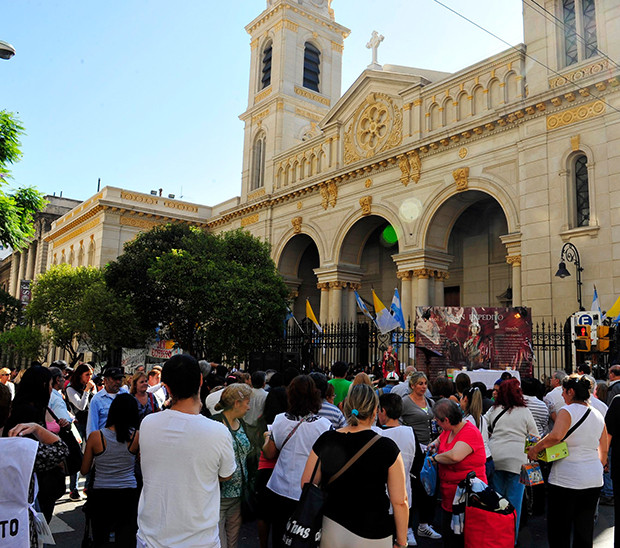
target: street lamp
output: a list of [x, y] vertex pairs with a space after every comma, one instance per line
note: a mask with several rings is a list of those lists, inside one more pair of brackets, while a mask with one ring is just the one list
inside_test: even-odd
[[581, 274], [584, 270], [581, 265], [578, 250], [572, 243], [568, 242], [563, 245], [561, 252], [561, 259], [558, 270], [555, 275], [555, 276], [563, 279], [564, 278], [571, 275], [569, 271], [567, 270], [565, 261], [574, 263], [577, 271], [577, 295], [580, 311], [584, 311], [585, 309], [582, 304], [582, 294], [581, 285], [582, 287]]
[[5, 59], [7, 60], [14, 56], [16, 52], [14, 47], [10, 44], [1, 40], [0, 41], [0, 59]]

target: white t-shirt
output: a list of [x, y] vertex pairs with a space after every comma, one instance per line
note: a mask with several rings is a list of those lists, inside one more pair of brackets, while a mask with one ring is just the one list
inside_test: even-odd
[[219, 477], [229, 477], [236, 469], [232, 440], [227, 428], [222, 424], [200, 415], [187, 414], [172, 409], [146, 416], [140, 426], [140, 454], [144, 485], [140, 498], [138, 512], [138, 541], [150, 548], [220, 548], [218, 529], [220, 502]]
[[[569, 455], [565, 458], [554, 462], [549, 477], [549, 483], [558, 486], [573, 489], [584, 489], [600, 487], [603, 485], [603, 467], [598, 455], [599, 441], [604, 428], [604, 419], [596, 409], [590, 407], [591, 411], [589, 415], [585, 420], [565, 441], [568, 447]], [[562, 408], [571, 414], [571, 427], [581, 419], [588, 407], [577, 403], [573, 403]]]
[[[393, 440], [399, 448], [404, 464], [406, 479], [406, 486], [409, 506], [411, 509], [412, 503], [412, 497], [410, 475], [411, 469], [416, 452], [416, 445], [414, 432], [411, 427], [402, 425], [403, 426], [383, 428], [372, 426], [373, 431], [385, 437]], [[389, 512], [392, 513], [392, 507]]]
[[561, 408], [566, 404], [562, 396], [562, 386], [556, 387], [544, 396], [543, 400], [549, 409], [549, 414], [555, 413], [557, 414]]
[[607, 412], [608, 408], [608, 407], [605, 403], [598, 399], [594, 396], [591, 396], [587, 402], [591, 405], [590, 406], [599, 411], [604, 418]]
[[315, 416], [306, 419], [296, 430], [283, 447], [282, 446], [288, 435], [299, 422], [298, 418], [294, 420], [284, 413], [276, 415], [271, 428], [271, 436], [280, 453], [275, 467], [267, 485], [270, 490], [289, 499], [299, 500], [301, 493], [301, 478], [309, 455], [315, 442], [322, 433], [332, 428], [330, 421], [326, 418]]
[[463, 418], [478, 428], [481, 433], [483, 439], [485, 450], [486, 457], [487, 459], [492, 455], [491, 450], [489, 445], [488, 426], [487, 420], [484, 415], [480, 415], [480, 425], [479, 429], [476, 425], [475, 419], [470, 413]]

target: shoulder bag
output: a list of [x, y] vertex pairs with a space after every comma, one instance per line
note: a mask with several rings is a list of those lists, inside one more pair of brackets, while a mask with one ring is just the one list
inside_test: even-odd
[[[315, 548], [319, 546], [321, 538], [323, 511], [326, 495], [322, 488], [314, 484], [314, 480], [320, 461], [319, 457], [314, 468], [310, 481], [303, 486], [302, 493], [295, 510], [287, 522], [282, 541], [284, 545], [293, 548]], [[382, 437], [376, 434], [373, 438], [366, 443], [339, 471], [330, 478], [326, 485], [330, 484], [343, 474], [375, 443]]]
[[489, 437], [491, 436], [494, 430], [495, 426], [498, 421], [508, 410], [507, 408], [504, 408], [497, 416], [493, 421], [488, 427], [488, 433]]
[[[71, 425], [65, 427], [61, 427], [58, 435], [67, 446], [69, 449], [69, 455], [64, 460], [63, 464], [65, 475], [69, 475], [79, 473], [81, 466], [83, 457], [80, 444], [72, 431]], [[52, 410], [48, 407], [47, 411], [60, 427], [59, 418], [54, 414]]]

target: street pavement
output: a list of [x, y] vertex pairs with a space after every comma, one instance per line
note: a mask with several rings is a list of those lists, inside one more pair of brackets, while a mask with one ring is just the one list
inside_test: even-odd
[[[78, 548], [81, 544], [84, 528], [84, 515], [82, 511], [83, 501], [74, 502], [69, 499], [68, 492], [57, 502], [51, 524], [51, 529], [58, 548]], [[544, 516], [535, 516], [527, 518], [527, 523], [520, 529], [518, 547], [523, 548], [544, 548], [548, 546], [546, 535], [546, 524]], [[594, 548], [613, 548], [613, 507], [600, 505], [598, 522], [595, 527]], [[239, 548], [259, 548], [256, 525], [255, 523], [249, 523], [242, 527], [239, 544]], [[418, 545], [422, 548], [442, 547], [441, 541], [418, 538]]]

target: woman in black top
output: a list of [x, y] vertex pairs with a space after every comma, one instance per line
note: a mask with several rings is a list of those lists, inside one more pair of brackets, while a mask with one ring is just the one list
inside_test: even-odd
[[[352, 546], [359, 548], [387, 548], [407, 546], [408, 505], [403, 461], [397, 446], [391, 439], [381, 437], [345, 472], [331, 483], [329, 481], [349, 460], [376, 435], [370, 428], [375, 422], [378, 406], [378, 398], [372, 387], [363, 384], [352, 387], [344, 404], [344, 411], [348, 424], [345, 428], [323, 433], [315, 443], [308, 459], [302, 478], [302, 486], [310, 480], [316, 463], [320, 458], [320, 464], [314, 479], [315, 484], [322, 483], [327, 494], [324, 514], [321, 547], [346, 548]], [[393, 507], [393, 517], [389, 512], [390, 501]], [[395, 542], [392, 537], [395, 531]]]

